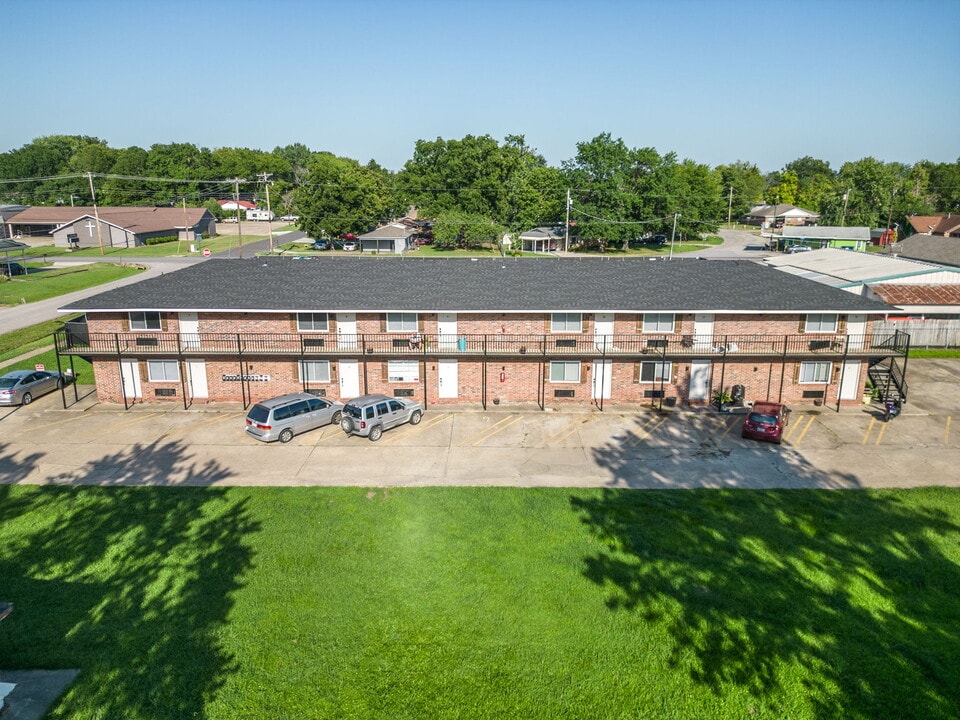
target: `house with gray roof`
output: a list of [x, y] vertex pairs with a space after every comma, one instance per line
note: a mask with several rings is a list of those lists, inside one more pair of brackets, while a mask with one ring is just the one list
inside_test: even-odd
[[779, 249], [784, 250], [794, 245], [810, 247], [815, 249], [828, 248], [851, 250], [859, 252], [866, 252], [867, 247], [871, 244], [871, 231], [869, 227], [808, 226], [785, 226], [774, 238]]
[[902, 381], [895, 368], [907, 345], [904, 336], [874, 334], [872, 321], [891, 309], [885, 303], [747, 261], [586, 258], [494, 258], [448, 259], [367, 255], [299, 261], [280, 257], [209, 261], [69, 303], [61, 311], [86, 314], [83, 326], [70, 325], [55, 337], [59, 359], [83, 356], [92, 359], [101, 401], [131, 403], [173, 400], [188, 404], [216, 400], [250, 402], [293, 391], [306, 391], [343, 400], [372, 392], [417, 398], [427, 406], [454, 403], [536, 403], [543, 408], [553, 403], [707, 405], [717, 392], [743, 385], [747, 400], [858, 404], [867, 374], [884, 371]]

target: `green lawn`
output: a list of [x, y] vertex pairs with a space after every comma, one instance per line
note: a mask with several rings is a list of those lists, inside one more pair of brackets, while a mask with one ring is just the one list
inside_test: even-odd
[[140, 273], [144, 269], [131, 266], [124, 266], [113, 263], [91, 263], [63, 268], [38, 269], [32, 266], [28, 274], [0, 281], [0, 305], [11, 305], [42, 300], [109, 282]]
[[[960, 491], [647, 491], [484, 488], [169, 488], [0, 486], [0, 595], [17, 606], [0, 628], [0, 668], [81, 668], [81, 675], [49, 716], [56, 719], [435, 718], [691, 718], [889, 718], [927, 720], [960, 717]], [[145, 446], [115, 459], [121, 477], [162, 485], [170, 468], [153, 464]], [[28, 474], [36, 458], [10, 457], [0, 444], [0, 468], [12, 484]], [[222, 468], [204, 459], [194, 468], [205, 484], [227, 479]], [[180, 462], [195, 463], [187, 442]]]
[[[121, 257], [160, 257], [198, 255], [199, 253], [189, 253], [190, 244], [197, 245], [198, 251], [209, 248], [214, 253], [230, 250], [236, 248], [238, 239], [236, 235], [219, 235], [215, 237], [203, 240], [199, 243], [173, 242], [127, 248], [113, 247], [105, 247], [101, 254], [99, 246], [72, 251], [52, 245], [37, 246], [26, 249], [24, 253], [29, 261], [35, 259], [77, 258], [94, 259], [102, 256], [114, 258]], [[266, 239], [267, 235], [243, 235], [243, 245]], [[10, 259], [20, 261], [19, 255]]]

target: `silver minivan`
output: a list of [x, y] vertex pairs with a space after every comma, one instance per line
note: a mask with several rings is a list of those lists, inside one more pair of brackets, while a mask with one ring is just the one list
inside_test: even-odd
[[256, 403], [246, 415], [246, 432], [257, 439], [266, 442], [278, 440], [282, 443], [287, 443], [296, 435], [329, 424], [340, 424], [343, 404], [305, 393], [292, 393]]
[[408, 422], [414, 426], [422, 420], [423, 411], [420, 403], [412, 400], [404, 400], [380, 394], [362, 396], [350, 401], [343, 407], [340, 426], [347, 435], [356, 435], [365, 436], [374, 442], [380, 439], [384, 430]]

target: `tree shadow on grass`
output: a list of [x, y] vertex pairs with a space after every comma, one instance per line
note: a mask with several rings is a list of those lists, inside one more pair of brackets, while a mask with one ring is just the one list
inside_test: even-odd
[[[81, 668], [80, 675], [48, 717], [155, 718], [202, 717], [207, 703], [237, 667], [236, 660], [222, 649], [218, 638], [233, 605], [233, 598], [253, 560], [250, 536], [260, 528], [251, 517], [246, 497], [221, 488], [0, 486], [0, 595], [15, 602], [15, 612], [0, 627], [0, 664], [7, 668]], [[162, 486], [170, 475], [191, 478], [208, 485], [228, 477], [227, 471], [214, 463], [190, 467], [188, 446], [169, 442], [161, 454], [137, 447], [78, 469], [68, 481], [79, 485], [87, 478], [99, 479], [109, 465], [113, 482]], [[20, 474], [27, 473], [35, 458], [19, 462]], [[0, 445], [0, 463], [11, 460]]]
[[[612, 611], [637, 612], [649, 621], [664, 624], [672, 640], [670, 665], [722, 697], [735, 686], [747, 690], [759, 705], [779, 716], [828, 718], [841, 717], [954, 718], [960, 716], [960, 606], [957, 602], [960, 493], [941, 489], [892, 493], [859, 491], [753, 490], [637, 491], [608, 489], [572, 497], [571, 505], [605, 548], [585, 560], [584, 576], [607, 590], [607, 605]], [[797, 701], [810, 706], [802, 714]]]

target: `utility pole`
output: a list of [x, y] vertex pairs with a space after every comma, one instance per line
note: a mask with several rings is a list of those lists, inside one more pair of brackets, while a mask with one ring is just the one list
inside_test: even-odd
[[671, 241], [670, 248], [669, 257], [671, 260], [673, 256], [674, 246], [674, 240], [676, 231], [677, 221], [681, 214], [675, 213], [674, 217], [673, 226], [671, 237]]
[[564, 251], [569, 252], [569, 237], [570, 215], [570, 210], [572, 202], [571, 198], [570, 189], [568, 188], [566, 192], [566, 215], [565, 232]]
[[729, 188], [728, 211], [728, 227], [731, 223], [732, 213], [732, 203], [733, 189], [732, 184]]
[[97, 228], [98, 242], [100, 254], [102, 257], [104, 253], [103, 241], [98, 209], [92, 177], [92, 172], [87, 172], [90, 190], [95, 216]]
[[270, 200], [269, 187], [270, 185], [269, 178], [272, 177], [272, 173], [259, 173], [258, 176], [264, 184], [266, 188], [267, 209], [268, 215], [269, 250], [272, 255], [274, 247], [274, 243], [272, 229], [271, 209]]
[[847, 209], [848, 200], [851, 189], [849, 189], [844, 193], [843, 200], [844, 201], [843, 208], [840, 226], [843, 227], [845, 220], [845, 216]]
[[242, 231], [240, 215], [239, 184], [241, 182], [245, 182], [245, 180], [236, 177], [226, 182], [232, 182], [235, 188], [234, 197], [236, 207], [238, 234], [238, 256], [241, 260], [243, 258], [242, 245]]

